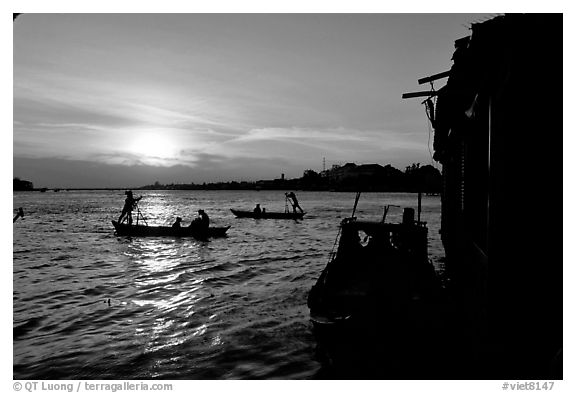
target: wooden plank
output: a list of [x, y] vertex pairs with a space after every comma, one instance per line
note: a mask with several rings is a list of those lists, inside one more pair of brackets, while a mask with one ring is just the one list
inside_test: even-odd
[[440, 79], [450, 76], [450, 71], [451, 70], [440, 73], [427, 77], [418, 80], [419, 85], [420, 84], [422, 84], [434, 81]]
[[421, 92], [404, 93], [402, 96], [403, 99], [409, 98], [422, 97], [432, 97], [437, 95], [439, 93], [436, 91], [419, 91]]

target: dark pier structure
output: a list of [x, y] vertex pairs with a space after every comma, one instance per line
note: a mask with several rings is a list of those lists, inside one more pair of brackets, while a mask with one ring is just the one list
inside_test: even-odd
[[[452, 374], [453, 378], [490, 379], [562, 379], [563, 266], [562, 249], [562, 62], [563, 14], [507, 14], [471, 26], [471, 36], [456, 40], [451, 70], [419, 80], [420, 84], [433, 83], [429, 91], [405, 94], [403, 98], [427, 97], [424, 103], [434, 130], [434, 157], [443, 167], [442, 215], [441, 234], [446, 253], [447, 287], [453, 300], [460, 345], [466, 349], [460, 362], [465, 367]], [[434, 89], [433, 82], [447, 78], [446, 84], [438, 90]]]

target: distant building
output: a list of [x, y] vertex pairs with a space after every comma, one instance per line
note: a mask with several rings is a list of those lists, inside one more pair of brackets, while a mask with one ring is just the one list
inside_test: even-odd
[[384, 172], [384, 167], [378, 164], [373, 164], [357, 165], [353, 163], [347, 163], [342, 166], [333, 167], [330, 171], [330, 179], [336, 182], [351, 181], [357, 180], [364, 177], [373, 177], [378, 175]]
[[354, 163], [348, 163], [342, 166], [333, 166], [325, 175], [329, 180], [330, 185], [332, 189], [352, 191], [406, 191], [414, 189], [418, 192], [418, 187], [414, 186], [404, 173], [388, 164], [384, 167], [378, 164], [369, 164], [357, 165]]

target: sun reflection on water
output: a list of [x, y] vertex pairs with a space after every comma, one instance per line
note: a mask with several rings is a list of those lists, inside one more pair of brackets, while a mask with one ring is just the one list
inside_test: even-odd
[[[212, 261], [210, 245], [192, 239], [178, 238], [132, 238], [125, 243], [124, 254], [130, 261], [131, 286], [135, 292], [128, 301], [146, 316], [146, 329], [141, 325], [134, 328], [134, 336], [139, 345], [143, 346], [145, 353], [156, 353], [163, 350], [176, 351], [173, 349], [192, 341], [198, 341], [213, 346], [222, 345], [223, 341], [219, 334], [214, 337], [211, 326], [215, 326], [217, 314], [211, 312], [207, 319], [203, 316], [205, 304], [213, 295], [208, 288], [210, 276], [200, 275], [207, 267], [207, 263]], [[161, 198], [148, 197], [142, 200], [140, 208], [149, 225], [167, 225], [174, 215], [177, 207], [174, 203], [170, 206]], [[185, 205], [183, 200], [179, 200], [178, 205]]]
[[224, 344], [219, 334], [217, 334], [217, 335], [213, 337], [211, 342], [211, 346], [216, 346]]
[[204, 335], [207, 331], [208, 329], [208, 325], [206, 324], [202, 324], [202, 325], [193, 330], [192, 337], [200, 336]]

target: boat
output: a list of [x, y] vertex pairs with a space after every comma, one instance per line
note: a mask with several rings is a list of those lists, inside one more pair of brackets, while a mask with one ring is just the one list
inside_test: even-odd
[[439, 283], [436, 277], [433, 265], [428, 261], [427, 244], [427, 230], [426, 223], [413, 220], [413, 209], [411, 214], [405, 213], [405, 220], [399, 224], [381, 222], [361, 221], [354, 218], [346, 218], [341, 222], [338, 248], [309, 293], [308, 302], [312, 322], [316, 324], [332, 324], [358, 316], [371, 307], [396, 306], [399, 302], [404, 303], [422, 299], [438, 288]]
[[185, 227], [175, 228], [168, 226], [131, 225], [117, 222], [113, 219], [112, 223], [115, 229], [115, 233], [120, 236], [155, 236], [192, 237], [200, 239], [204, 239], [212, 237], [224, 237], [231, 226], [219, 227], [210, 227], [206, 230], [195, 227]]
[[238, 218], [243, 218], [266, 219], [303, 219], [305, 212], [300, 213], [288, 212], [263, 212], [257, 213], [253, 211], [245, 211], [233, 209], [230, 209], [233, 214]]
[[414, 209], [406, 208], [402, 223], [388, 223], [384, 221], [362, 221], [353, 216], [341, 220], [336, 252], [331, 254], [328, 262], [309, 292], [307, 301], [314, 335], [318, 344], [317, 350], [321, 359], [327, 359], [325, 368], [332, 371], [334, 375], [349, 379], [368, 379], [385, 376], [394, 379], [406, 379], [416, 376], [429, 378], [439, 371], [430, 365], [434, 365], [434, 356], [437, 356], [444, 332], [435, 330], [434, 326], [444, 326], [441, 319], [444, 314], [442, 308], [443, 290], [432, 263], [428, 260], [427, 229], [426, 223], [414, 219]]

